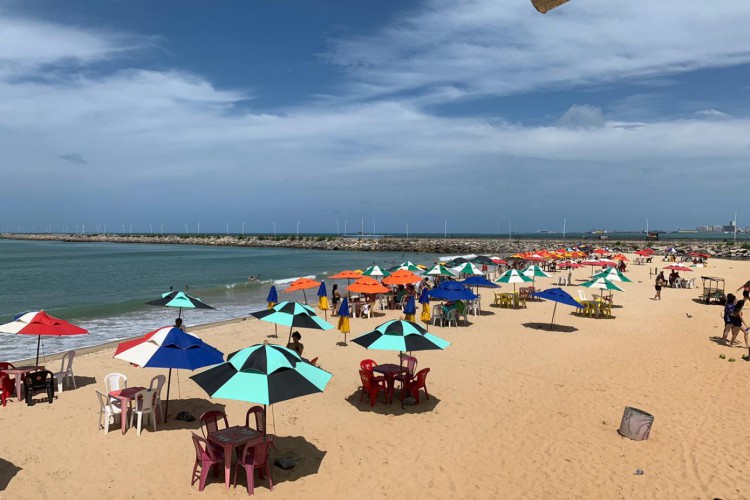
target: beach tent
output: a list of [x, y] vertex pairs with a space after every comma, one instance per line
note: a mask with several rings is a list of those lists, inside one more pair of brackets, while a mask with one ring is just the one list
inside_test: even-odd
[[88, 334], [87, 330], [61, 319], [49, 315], [42, 310], [40, 311], [29, 312], [16, 316], [12, 322], [0, 325], [0, 333], [23, 335], [36, 335], [38, 339], [36, 353], [35, 367], [39, 365], [39, 355], [42, 336], [58, 336], [56, 337], [75, 335]]

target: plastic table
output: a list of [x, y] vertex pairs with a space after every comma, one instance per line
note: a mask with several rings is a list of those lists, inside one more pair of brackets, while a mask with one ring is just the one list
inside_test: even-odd
[[214, 431], [208, 434], [207, 440], [212, 443], [223, 447], [224, 451], [225, 485], [229, 490], [231, 475], [231, 465], [234, 448], [243, 446], [252, 441], [262, 441], [264, 434], [249, 427], [243, 426], [233, 426], [225, 429]]
[[385, 364], [380, 364], [374, 367], [373, 368], [373, 372], [379, 373], [385, 375], [386, 379], [388, 394], [391, 404], [392, 402], [395, 383], [395, 375], [408, 372], [406, 367], [391, 363], [387, 363]]
[[147, 388], [138, 386], [136, 387], [131, 387], [109, 392], [109, 396], [120, 401], [122, 413], [121, 414], [121, 428], [122, 434], [125, 434], [127, 421], [127, 411], [130, 407], [130, 403], [135, 399], [135, 395], [139, 392]]
[[19, 402], [22, 400], [22, 389], [23, 379], [27, 373], [39, 370], [43, 370], [46, 368], [43, 366], [35, 366], [30, 365], [26, 366], [21, 366], [14, 368], [12, 368], [1, 370], [9, 375], [16, 377], [15, 378], [15, 384], [16, 396]]

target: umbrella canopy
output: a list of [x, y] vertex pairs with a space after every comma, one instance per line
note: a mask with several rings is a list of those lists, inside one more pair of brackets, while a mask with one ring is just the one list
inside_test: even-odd
[[578, 308], [582, 307], [580, 303], [564, 290], [561, 288], [553, 288], [533, 293], [532, 295], [539, 298], [547, 300], [554, 301], [555, 303], [553, 310], [552, 318], [550, 326], [554, 326], [554, 319], [557, 303], [561, 303], [567, 305]]
[[475, 275], [483, 275], [484, 273], [474, 263], [468, 262], [452, 268], [452, 270], [458, 274]]
[[420, 272], [421, 274], [422, 270], [422, 269], [412, 262], [410, 261], [406, 261], [402, 263], [397, 267], [397, 270], [401, 270], [410, 271], [415, 273]]
[[505, 272], [499, 277], [493, 281], [503, 283], [526, 283], [534, 281], [517, 270], [513, 269]]
[[647, 249], [638, 250], [634, 252], [636, 255], [645, 256], [649, 256], [654, 255], [655, 251], [649, 248], [645, 248]]
[[401, 285], [412, 284], [420, 282], [421, 278], [412, 272], [407, 270], [397, 270], [389, 276], [385, 277], [382, 281], [384, 284], [391, 285]]
[[319, 288], [317, 292], [319, 299], [319, 309], [326, 311], [329, 309], [328, 303], [326, 286], [324, 281], [322, 281]]
[[147, 305], [162, 306], [166, 307], [179, 308], [179, 312], [178, 316], [181, 317], [181, 309], [214, 309], [214, 307], [206, 304], [196, 297], [191, 296], [184, 292], [169, 291], [162, 294], [161, 298], [146, 303]]
[[430, 300], [429, 297], [429, 290], [426, 286], [421, 289], [420, 295], [418, 300], [422, 305], [422, 311], [420, 317], [421, 321], [428, 325], [431, 319], [431, 315], [429, 305]]
[[389, 276], [390, 274], [389, 272], [384, 270], [381, 267], [374, 265], [367, 268], [362, 274], [364, 276]]
[[558, 265], [561, 269], [564, 268], [568, 268], [573, 269], [583, 267], [583, 265], [572, 261], [568, 261], [570, 262], [563, 262]]
[[329, 330], [335, 328], [314, 313], [313, 309], [305, 305], [292, 301], [287, 301], [276, 304], [273, 308], [251, 313], [251, 315], [263, 321], [290, 327], [290, 332], [289, 337], [291, 341], [291, 333], [293, 328], [306, 328], [324, 330]]
[[495, 265], [495, 263], [490, 257], [482, 255], [480, 255], [470, 260], [472, 261], [471, 262], [476, 264], [483, 265]]
[[440, 265], [435, 265], [423, 274], [433, 276], [439, 276], [454, 277], [458, 274], [444, 266]]
[[414, 321], [414, 317], [416, 313], [415, 295], [410, 295], [406, 302], [404, 306], [403, 311], [405, 315], [405, 319], [408, 321]]
[[611, 281], [618, 281], [628, 283], [632, 283], [632, 280], [631, 280], [621, 272], [615, 268], [610, 268], [606, 270], [596, 274], [591, 279], [605, 278]]
[[289, 293], [297, 291], [309, 289], [318, 287], [322, 283], [309, 278], [303, 277], [299, 278], [290, 284], [288, 288], [281, 293]]
[[88, 331], [71, 323], [49, 315], [44, 310], [25, 313], [13, 320], [15, 321], [0, 325], [0, 333], [24, 335], [34, 335], [38, 336], [36, 359], [35, 365], [38, 365], [41, 336], [63, 336], [87, 334]]
[[347, 290], [357, 293], [376, 294], [386, 293], [389, 291], [387, 287], [383, 286], [374, 279], [368, 276], [360, 278], [348, 287]]
[[507, 260], [499, 258], [491, 258], [492, 262], [497, 265], [503, 265], [508, 264]]
[[196, 383], [212, 397], [236, 400], [267, 405], [311, 394], [322, 392], [332, 377], [331, 373], [327, 372], [304, 361], [293, 351], [279, 345], [263, 343], [251, 346], [229, 355], [226, 362], [191, 377]]
[[494, 283], [483, 276], [472, 276], [460, 282], [465, 286], [472, 286], [490, 288], [499, 288], [499, 285], [494, 284]]
[[187, 369], [192, 370], [206, 366], [217, 364], [223, 362], [223, 354], [215, 348], [205, 343], [198, 337], [173, 327], [165, 327], [153, 331], [140, 338], [124, 342], [119, 344], [114, 357], [143, 367], [168, 368], [169, 373], [164, 420], [167, 420], [172, 369]]
[[604, 290], [611, 290], [624, 291], [624, 290], [608, 279], [603, 277], [598, 277], [600, 278], [593, 279], [580, 285], [588, 288], [592, 288]]
[[441, 350], [449, 346], [450, 342], [429, 333], [419, 325], [410, 321], [392, 320], [382, 324], [372, 331], [353, 339], [354, 342], [368, 349], [387, 350], [404, 352], [408, 351]]
[[267, 298], [268, 306], [269, 310], [271, 308], [279, 302], [278, 297], [277, 291], [275, 285], [272, 285], [270, 289]]
[[477, 298], [477, 295], [476, 295], [460, 283], [453, 281], [445, 281], [428, 292], [430, 298], [434, 298], [451, 301], [462, 300], [472, 300]]
[[355, 280], [361, 278], [361, 273], [358, 273], [352, 270], [344, 270], [330, 277], [330, 279], [353, 279]]
[[544, 277], [548, 278], [552, 276], [542, 270], [538, 265], [530, 265], [521, 272], [525, 276], [533, 278], [538, 277]]
[[350, 324], [349, 317], [350, 315], [348, 298], [345, 297], [342, 301], [338, 311], [339, 320], [338, 321], [338, 330], [343, 333], [345, 338], [344, 343], [346, 343], [346, 334], [350, 333]]
[[678, 271], [688, 271], [690, 272], [694, 271], [690, 268], [685, 266], [679, 265], [670, 265], [663, 268], [666, 269]]

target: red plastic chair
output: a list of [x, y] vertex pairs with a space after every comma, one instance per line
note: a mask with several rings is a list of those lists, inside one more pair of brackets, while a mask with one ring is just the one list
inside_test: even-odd
[[365, 359], [360, 362], [360, 366], [361, 370], [365, 370], [365, 371], [369, 372], [376, 381], [385, 381], [385, 375], [374, 375], [373, 370], [378, 364], [374, 360], [370, 359]]
[[394, 378], [399, 381], [403, 384], [405, 380], [411, 380], [415, 375], [417, 364], [417, 358], [404, 354], [400, 354], [402, 361], [406, 362], [407, 374], [397, 374]]
[[15, 396], [15, 384], [14, 379], [10, 377], [7, 373], [0, 371], [0, 401], [5, 408], [7, 402], [7, 398]]
[[12, 363], [8, 362], [0, 362], [0, 371], [2, 371], [8, 369], [15, 369], [15, 367]]
[[[210, 433], [220, 429], [229, 428], [228, 421], [226, 414], [220, 410], [211, 410], [202, 414], [200, 418], [200, 424], [204, 439], [207, 438]], [[219, 427], [219, 423], [223, 419], [224, 427]]]
[[[192, 475], [191, 487], [195, 482], [199, 480], [199, 491], [203, 491], [207, 480], [208, 473], [214, 465], [224, 463], [223, 449], [218, 453], [210, 446], [207, 440], [193, 432], [192, 438], [196, 453], [195, 462]], [[218, 469], [214, 467], [214, 477], [218, 477]], [[197, 470], [200, 466], [200, 472]]]
[[359, 370], [362, 384], [360, 402], [362, 402], [366, 391], [369, 394], [371, 406], [374, 406], [378, 392], [382, 391], [387, 395], [385, 381], [381, 379], [376, 379], [373, 375], [371, 371]]
[[270, 466], [268, 460], [270, 448], [273, 444], [273, 436], [265, 436], [262, 442], [258, 443], [250, 442], [244, 446], [238, 459], [235, 470], [234, 481], [235, 488], [237, 484], [237, 474], [240, 467], [244, 468], [246, 473], [248, 494], [253, 495], [254, 487], [254, 474], [256, 469], [260, 469], [259, 474], [261, 480], [267, 475], [270, 490], [273, 491], [273, 486]]
[[246, 419], [245, 426], [250, 428], [250, 422], [251, 414], [254, 414], [255, 418], [256, 428], [257, 431], [265, 435], [266, 433], [266, 416], [263, 407], [259, 406], [253, 406], [247, 411], [246, 415]]
[[309, 361], [309, 365], [310, 364], [314, 366], [317, 366], [318, 357], [316, 357]]
[[424, 390], [427, 399], [429, 400], [429, 396], [426, 385], [426, 378], [431, 368], [424, 368], [417, 373], [415, 378], [406, 381], [406, 391], [412, 395], [416, 400], [416, 404], [420, 404], [419, 393], [420, 388]]

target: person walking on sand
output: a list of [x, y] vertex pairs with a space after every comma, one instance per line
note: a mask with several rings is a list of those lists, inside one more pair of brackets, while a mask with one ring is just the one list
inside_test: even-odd
[[736, 291], [742, 290], [742, 294], [743, 300], [748, 300], [750, 297], [750, 280], [744, 284], [737, 289]]
[[731, 293], [728, 293], [724, 309], [723, 317], [724, 321], [724, 328], [722, 338], [724, 344], [727, 345], [728, 335], [731, 330], [732, 326], [732, 318], [734, 311], [736, 299], [735, 295]]
[[666, 282], [663, 271], [657, 275], [655, 283], [655, 288], [656, 292], [654, 298], [651, 300], [661, 300], [661, 291]]
[[743, 330], [744, 334], [745, 346], [750, 347], [748, 344], [748, 338], [747, 325], [744, 321], [742, 310], [745, 302], [744, 300], [740, 300], [736, 302], [732, 316], [732, 337], [731, 341], [729, 345], [732, 346], [736, 340], [737, 337], [740, 330], [743, 326], [745, 327]]

